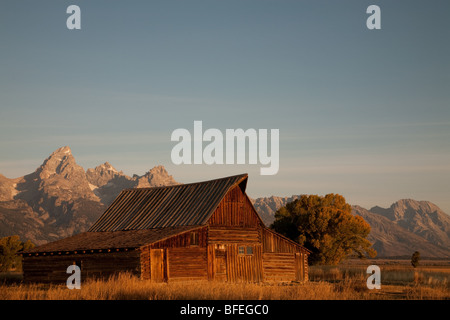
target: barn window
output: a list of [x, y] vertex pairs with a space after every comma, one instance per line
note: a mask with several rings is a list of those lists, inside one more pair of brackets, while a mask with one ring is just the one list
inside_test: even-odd
[[241, 246], [238, 248], [238, 251], [239, 255], [244, 255], [245, 253], [245, 247]]
[[198, 246], [199, 244], [199, 235], [197, 231], [193, 232], [191, 232], [190, 237], [190, 245], [193, 246]]
[[247, 246], [246, 250], [246, 254], [249, 255], [253, 254], [253, 247], [249, 246]]

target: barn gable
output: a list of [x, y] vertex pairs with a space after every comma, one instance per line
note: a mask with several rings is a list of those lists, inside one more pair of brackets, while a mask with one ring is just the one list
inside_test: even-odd
[[249, 228], [250, 227], [259, 227], [260, 225], [264, 225], [259, 215], [254, 208], [250, 200], [246, 194], [238, 185], [229, 190], [222, 199], [213, 213], [206, 223], [210, 226], [224, 226]]

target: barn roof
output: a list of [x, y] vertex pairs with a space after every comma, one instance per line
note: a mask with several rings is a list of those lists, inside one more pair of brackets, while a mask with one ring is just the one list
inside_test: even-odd
[[95, 232], [137, 230], [182, 226], [205, 225], [223, 198], [232, 187], [239, 186], [245, 194], [248, 174], [242, 174], [223, 178], [195, 183], [177, 185], [173, 186], [145, 188], [124, 189], [103, 214], [88, 231]]
[[177, 227], [160, 228], [141, 230], [117, 231], [95, 232], [85, 232], [66, 238], [52, 242], [24, 251], [25, 254], [35, 253], [66, 252], [98, 250], [119, 249], [124, 249], [137, 248], [142, 246], [160, 241], [179, 234], [200, 228], [203, 226], [179, 226]]

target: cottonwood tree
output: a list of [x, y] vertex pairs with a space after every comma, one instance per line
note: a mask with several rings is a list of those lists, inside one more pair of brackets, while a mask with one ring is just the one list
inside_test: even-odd
[[337, 264], [352, 253], [356, 253], [360, 258], [376, 256], [376, 252], [371, 246], [373, 245], [366, 239], [370, 232], [370, 226], [362, 217], [352, 215], [351, 210], [351, 206], [347, 204], [343, 196], [336, 194], [328, 194], [324, 196], [312, 195], [305, 195], [281, 208], [275, 213], [275, 220], [271, 226], [276, 232], [280, 233], [297, 242], [313, 252], [310, 257], [311, 264]]

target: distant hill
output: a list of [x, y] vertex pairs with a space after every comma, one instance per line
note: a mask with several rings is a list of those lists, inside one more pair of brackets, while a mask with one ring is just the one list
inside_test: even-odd
[[443, 212], [439, 207], [432, 203], [427, 201], [418, 201], [410, 199], [402, 199], [391, 205], [391, 207], [385, 209], [377, 206], [370, 209], [369, 211], [375, 214], [385, 217], [390, 221], [398, 226], [403, 228], [427, 240], [432, 243], [446, 248], [450, 248], [450, 216]]
[[[377, 251], [379, 257], [397, 257], [401, 256], [410, 257], [415, 250], [422, 252], [422, 256], [433, 257], [450, 257], [450, 216], [445, 213], [431, 202], [425, 201], [419, 201], [408, 199], [403, 199], [396, 202], [389, 208], [385, 209], [377, 206], [369, 210], [356, 205], [352, 205], [352, 214], [362, 216], [371, 226], [371, 232], [368, 238], [373, 244], [373, 246]], [[275, 196], [253, 199], [252, 201], [256, 209], [260, 214], [266, 225], [270, 225], [274, 220], [275, 212], [280, 208], [300, 197], [300, 195], [296, 195], [289, 197], [279, 197]]]
[[299, 198], [299, 195], [294, 195], [290, 197], [280, 197], [276, 196], [256, 198], [251, 200], [256, 210], [259, 214], [266, 226], [270, 226], [270, 224], [274, 221], [275, 217], [274, 218], [275, 213], [279, 208], [283, 207], [288, 203], [293, 201]]
[[[368, 238], [373, 244], [374, 249], [377, 250], [378, 256], [406, 256], [410, 257], [414, 251], [420, 251], [422, 256], [431, 257], [450, 257], [450, 246], [441, 245], [443, 242], [448, 241], [448, 234], [438, 229], [439, 224], [445, 225], [450, 219], [447, 215], [440, 217], [443, 219], [431, 224], [426, 232], [424, 228], [416, 229], [413, 224], [423, 225], [424, 221], [429, 220], [429, 216], [434, 215], [434, 212], [422, 212], [418, 218], [413, 222], [409, 222], [407, 227], [402, 223], [396, 223], [399, 221], [393, 221], [383, 215], [373, 212], [373, 208], [368, 210], [358, 206], [353, 206], [353, 214], [363, 217], [371, 226], [371, 232]], [[394, 206], [406, 200], [401, 200], [393, 204]]]

